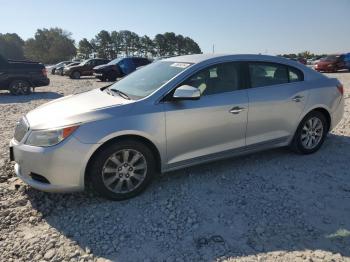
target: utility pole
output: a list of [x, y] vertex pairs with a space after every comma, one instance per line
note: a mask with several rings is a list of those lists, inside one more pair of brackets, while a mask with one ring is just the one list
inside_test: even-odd
[[214, 55], [215, 51], [215, 47], [213, 43], [212, 48], [212, 52]]

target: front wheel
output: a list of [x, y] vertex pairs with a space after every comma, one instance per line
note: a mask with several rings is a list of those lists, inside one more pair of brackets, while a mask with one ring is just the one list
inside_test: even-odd
[[27, 95], [31, 93], [31, 88], [30, 83], [24, 80], [14, 80], [14, 81], [10, 83], [9, 88], [10, 93], [13, 95]]
[[151, 181], [155, 173], [155, 159], [151, 150], [146, 146], [140, 142], [129, 140], [125, 140], [116, 143], [101, 150], [93, 159], [88, 172], [88, 176], [92, 186], [100, 195], [109, 199], [116, 200], [124, 200], [136, 196], [144, 190]]
[[298, 153], [305, 154], [310, 154], [315, 152], [319, 150], [323, 143], [325, 139], [328, 132], [328, 125], [327, 121], [325, 117], [321, 112], [313, 111], [304, 117], [299, 126], [292, 141], [291, 146], [294, 151]]

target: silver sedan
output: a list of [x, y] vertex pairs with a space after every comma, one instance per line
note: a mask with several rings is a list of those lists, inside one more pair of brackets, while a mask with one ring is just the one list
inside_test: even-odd
[[164, 172], [206, 162], [265, 149], [286, 146], [301, 154], [311, 154], [321, 147], [329, 131], [336, 126], [342, 117], [344, 108], [343, 87], [337, 79], [331, 79], [296, 62], [278, 57], [259, 55], [192, 55], [171, 58], [155, 62], [138, 70], [111, 86], [61, 98], [43, 105], [25, 115], [17, 124], [14, 137], [10, 143], [10, 156], [15, 162], [15, 173], [25, 182], [37, 189], [52, 192], [82, 191], [89, 184], [104, 197], [117, 200], [133, 197], [141, 192], [158, 172]]

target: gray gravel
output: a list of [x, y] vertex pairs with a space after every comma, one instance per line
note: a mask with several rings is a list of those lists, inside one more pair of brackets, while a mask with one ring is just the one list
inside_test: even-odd
[[95, 196], [88, 192], [72, 194], [51, 194], [37, 191], [25, 185], [15, 177], [12, 163], [8, 162], [8, 143], [12, 136], [15, 123], [23, 114], [43, 103], [60, 96], [106, 85], [93, 79], [72, 80], [58, 76], [51, 76], [51, 86], [38, 88], [36, 93], [25, 97], [13, 97], [4, 92], [0, 92], [0, 261], [148, 261], [350, 261], [350, 73], [339, 73], [330, 75], [339, 78], [346, 87], [346, 112], [343, 120], [329, 136], [321, 150], [315, 154], [306, 156], [296, 155], [285, 149], [278, 149], [189, 168], [160, 176], [141, 196], [122, 202], [108, 201]]

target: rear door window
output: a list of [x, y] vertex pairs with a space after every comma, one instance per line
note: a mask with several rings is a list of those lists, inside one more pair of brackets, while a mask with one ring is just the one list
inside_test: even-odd
[[284, 84], [289, 82], [288, 70], [287, 66], [279, 64], [274, 63], [258, 62], [249, 62], [249, 71], [251, 87], [258, 87], [275, 85]]

